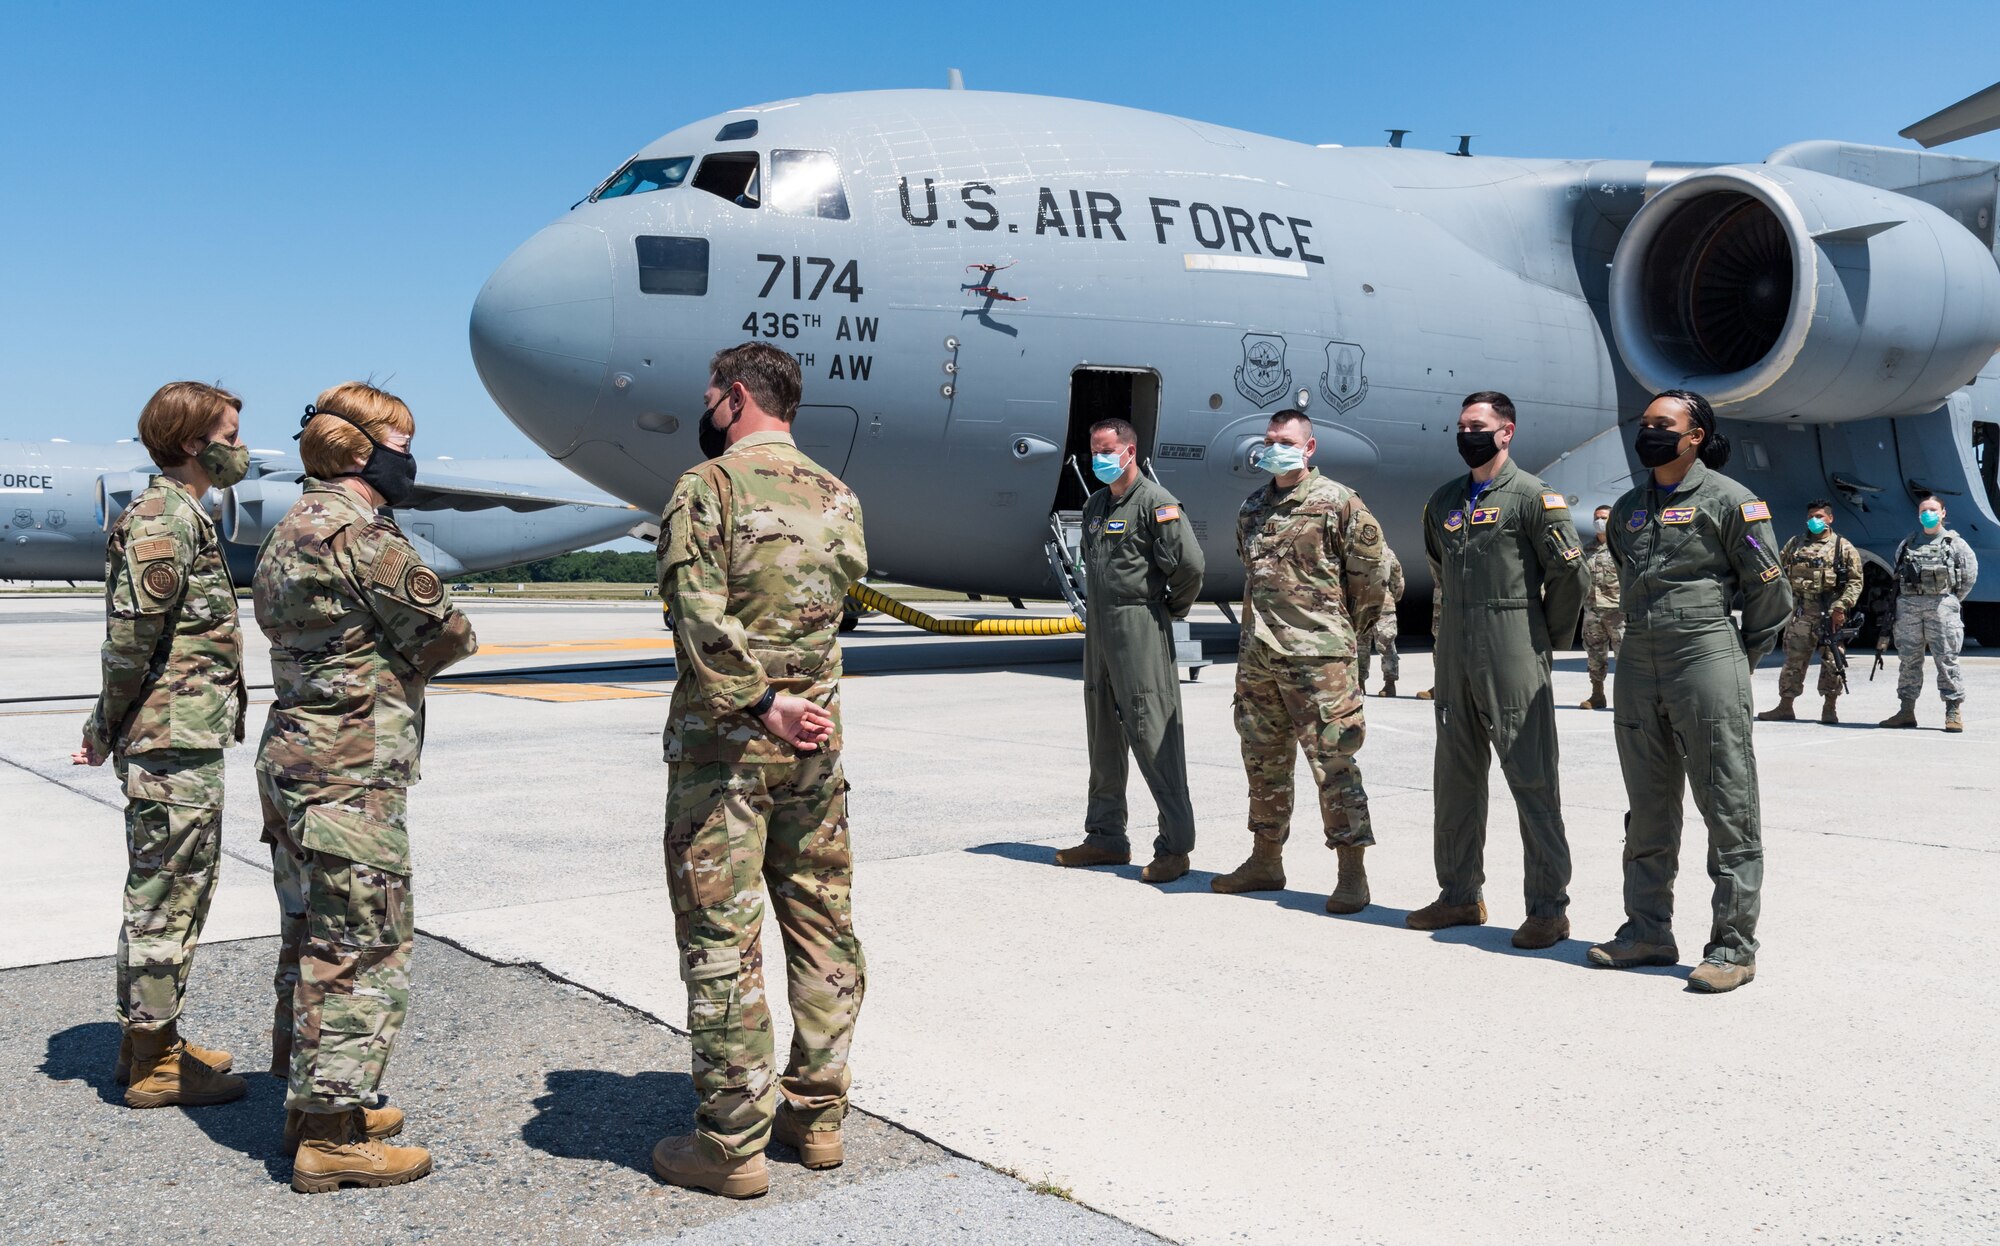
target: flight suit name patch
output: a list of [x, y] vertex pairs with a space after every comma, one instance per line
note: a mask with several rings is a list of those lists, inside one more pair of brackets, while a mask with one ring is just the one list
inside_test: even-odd
[[1643, 527], [1647, 519], [1649, 512], [1645, 509], [1637, 509], [1632, 513], [1627, 522], [1628, 530], [1637, 531]]
[[1693, 522], [1698, 509], [1692, 506], [1663, 508], [1660, 514], [1660, 523], [1665, 524], [1684, 525]]
[[1741, 515], [1745, 522], [1768, 521], [1771, 517], [1771, 512], [1767, 503], [1761, 500], [1743, 503], [1740, 508]]
[[1461, 510], [1451, 510], [1447, 515], [1443, 525], [1446, 531], [1455, 532], [1462, 528], [1465, 522], [1465, 512]]
[[1179, 519], [1181, 514], [1180, 509], [1177, 505], [1167, 505], [1156, 508], [1154, 512], [1154, 521], [1162, 523]]
[[1125, 532], [1127, 525], [1126, 521], [1120, 520], [1112, 520], [1104, 523], [1103, 531], [1108, 534], [1117, 534]]
[[1551, 492], [1545, 492], [1541, 496], [1545, 510], [1567, 509], [1568, 504], [1563, 494]]
[[1475, 525], [1496, 523], [1501, 515], [1501, 507], [1482, 507], [1473, 509], [1470, 516], [1470, 522]]

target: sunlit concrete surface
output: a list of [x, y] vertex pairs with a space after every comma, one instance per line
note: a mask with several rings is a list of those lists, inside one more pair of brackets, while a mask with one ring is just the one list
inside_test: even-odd
[[[1985, 1038], [1995, 1011], [1993, 901], [2000, 868], [1991, 815], [2000, 661], [1968, 654], [1968, 732], [1947, 738], [1933, 692], [1913, 733], [1863, 727], [1894, 710], [1894, 663], [1871, 684], [1860, 656], [1843, 726], [1758, 725], [1768, 866], [1758, 981], [1729, 997], [1698, 997], [1683, 986], [1707, 933], [1703, 837], [1691, 804], [1679, 909], [1680, 968], [1620, 974], [1583, 967], [1583, 949], [1619, 924], [1622, 791], [1607, 713], [1561, 709], [1564, 797], [1575, 861], [1572, 940], [1545, 953], [1516, 953], [1506, 936], [1522, 915], [1519, 835], [1496, 769], [1487, 889], [1492, 925], [1425, 935], [1402, 928], [1402, 915], [1436, 896], [1430, 861], [1431, 727], [1426, 656], [1405, 654], [1400, 699], [1372, 701], [1363, 765], [1381, 845], [1369, 854], [1376, 906], [1350, 919], [1321, 911], [1335, 872], [1309, 799], [1300, 801], [1284, 894], [1217, 897], [1206, 882], [1244, 857], [1246, 796], [1230, 714], [1233, 644], [1219, 613], [1203, 612], [1213, 665], [1183, 689], [1199, 837], [1191, 877], [1162, 890], [1137, 882], [1155, 815], [1133, 777], [1134, 867], [1076, 873], [1052, 867], [1053, 849], [1079, 836], [1085, 778], [1076, 639], [938, 639], [874, 618], [850, 641], [845, 694], [858, 915], [871, 973], [855, 1054], [855, 1103], [971, 1157], [1052, 1184], [1137, 1227], [1181, 1241], [1386, 1241], [1989, 1240], [1999, 1235], [2000, 1061]], [[661, 725], [674, 671], [656, 606], [473, 604], [484, 651], [432, 701], [425, 771], [411, 803], [420, 929], [494, 961], [532, 965], [677, 1024], [684, 1009], [661, 873]], [[115, 782], [67, 765], [87, 700], [95, 685], [96, 603], [38, 599], [0, 603], [2, 850], [29, 863], [30, 912], [0, 915], [0, 944], [36, 949], [10, 964], [108, 954], [122, 863]], [[240, 886], [246, 916], [263, 886], [248, 747], [232, 753], [224, 887]], [[1587, 689], [1580, 652], [1558, 660], [1558, 703], [1572, 708]], [[1775, 699], [1775, 666], [1755, 676], [1760, 708]], [[252, 683], [269, 683], [254, 640]]]

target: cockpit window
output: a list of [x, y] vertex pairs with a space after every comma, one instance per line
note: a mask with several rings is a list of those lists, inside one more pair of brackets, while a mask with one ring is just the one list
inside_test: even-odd
[[758, 156], [755, 152], [714, 153], [704, 157], [692, 183], [695, 188], [718, 196], [745, 208], [758, 208], [761, 197]]
[[689, 155], [665, 158], [633, 159], [615, 173], [589, 198], [591, 202], [678, 187], [684, 181], [694, 160]]
[[708, 284], [709, 242], [703, 238], [641, 235], [635, 238], [640, 290], [644, 293], [705, 296]]
[[802, 150], [773, 150], [771, 154], [772, 186], [770, 205], [774, 211], [794, 215], [842, 220], [849, 219], [849, 209], [835, 157], [829, 152]]

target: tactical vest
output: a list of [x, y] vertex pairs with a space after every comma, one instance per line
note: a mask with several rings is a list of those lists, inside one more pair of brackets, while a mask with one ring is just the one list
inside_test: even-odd
[[1924, 595], [1941, 595], [1954, 592], [1956, 585], [1956, 558], [1952, 540], [1943, 534], [1926, 542], [1906, 544], [1898, 563], [1898, 577], [1903, 592]]
[[1835, 535], [1830, 541], [1818, 542], [1800, 541], [1786, 552], [1786, 573], [1794, 594], [1802, 608], [1827, 594], [1837, 594], [1844, 586], [1841, 574], [1841, 546], [1844, 539]]

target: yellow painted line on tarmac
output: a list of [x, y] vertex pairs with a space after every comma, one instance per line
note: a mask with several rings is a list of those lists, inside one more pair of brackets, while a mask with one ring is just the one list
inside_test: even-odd
[[563, 703], [653, 698], [670, 695], [664, 692], [636, 689], [603, 684], [569, 683], [528, 678], [476, 682], [458, 681], [430, 684], [428, 691], [433, 694], [476, 693], [552, 703]]
[[606, 653], [671, 650], [675, 644], [670, 637], [636, 637], [598, 640], [535, 642], [512, 644], [481, 645], [477, 655], [534, 655], [564, 653]]

